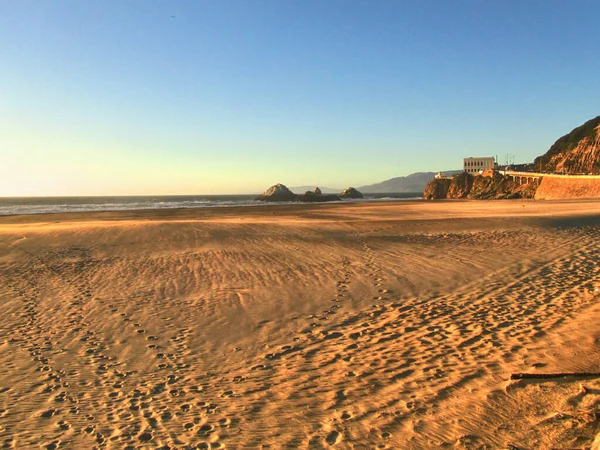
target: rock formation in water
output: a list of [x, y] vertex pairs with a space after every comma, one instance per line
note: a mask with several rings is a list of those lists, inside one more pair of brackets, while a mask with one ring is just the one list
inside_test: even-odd
[[341, 198], [345, 198], [356, 199], [364, 198], [363, 194], [356, 189], [352, 187], [347, 187], [340, 195]]
[[339, 201], [340, 199], [339, 195], [329, 194], [322, 194], [320, 189], [317, 187], [312, 191], [306, 191], [304, 194], [296, 195], [283, 184], [278, 183], [278, 184], [272, 186], [257, 198], [257, 200], [272, 202], [294, 201], [303, 202], [318, 202]]
[[600, 115], [573, 130], [568, 134], [557, 140], [544, 155], [535, 159], [534, 164], [534, 170], [541, 170], [547, 172], [557, 172], [569, 174], [600, 174]]
[[265, 201], [270, 202], [291, 201], [295, 201], [298, 196], [288, 189], [285, 185], [279, 183], [272, 186], [257, 198], [257, 200]]
[[334, 194], [322, 194], [320, 189], [317, 187], [312, 191], [307, 191], [303, 194], [297, 196], [297, 200], [301, 202], [320, 202], [337, 201], [341, 200], [339, 196]]

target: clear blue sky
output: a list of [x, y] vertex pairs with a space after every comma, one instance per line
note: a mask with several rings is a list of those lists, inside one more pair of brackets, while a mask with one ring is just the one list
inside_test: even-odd
[[292, 185], [359, 186], [418, 171], [460, 168], [464, 156], [516, 155], [516, 162], [528, 162], [546, 151], [557, 138], [600, 113], [600, 5], [599, 1], [505, 0], [490, 1], [218, 0], [161, 1], [147, 0], [0, 0], [0, 196], [28, 195], [186, 194], [260, 192], [276, 182]]

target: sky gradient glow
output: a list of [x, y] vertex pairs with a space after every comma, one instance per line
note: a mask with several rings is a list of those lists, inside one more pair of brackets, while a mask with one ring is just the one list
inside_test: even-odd
[[557, 138], [600, 113], [599, 1], [517, 0], [488, 1], [320, 0], [199, 0], [195, 1], [117, 0], [0, 0], [0, 196], [35, 195], [95, 195], [256, 193], [280, 181], [289, 186], [311, 184], [335, 187], [360, 186], [419, 171], [461, 168], [464, 156], [515, 155], [515, 162], [529, 162], [546, 151]]

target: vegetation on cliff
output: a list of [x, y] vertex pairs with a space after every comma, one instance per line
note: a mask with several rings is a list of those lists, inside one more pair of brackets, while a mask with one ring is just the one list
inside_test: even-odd
[[557, 140], [544, 155], [539, 157], [534, 160], [534, 169], [549, 172], [563, 172], [568, 174], [587, 173], [600, 173], [600, 116], [588, 121]]

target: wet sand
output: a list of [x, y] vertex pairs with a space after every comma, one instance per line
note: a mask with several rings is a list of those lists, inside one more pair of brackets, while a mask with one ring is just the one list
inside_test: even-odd
[[465, 202], [461, 201], [331, 204], [0, 217], [0, 443], [10, 448], [303, 448], [410, 449], [463, 448], [589, 448], [600, 430], [600, 377], [509, 381], [511, 372], [600, 372], [600, 265], [600, 200]]

